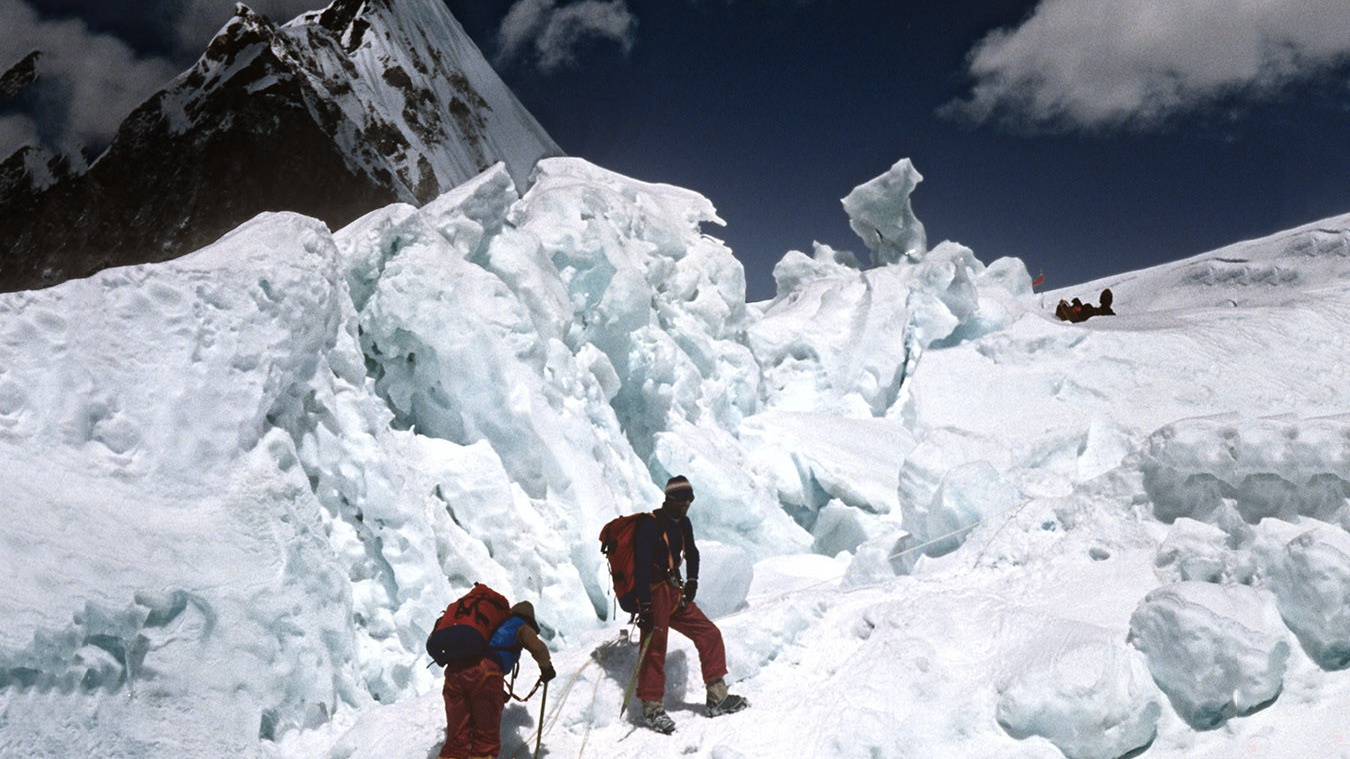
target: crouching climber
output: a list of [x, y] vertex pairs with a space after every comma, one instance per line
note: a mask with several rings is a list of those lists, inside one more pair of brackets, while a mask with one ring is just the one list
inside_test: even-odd
[[428, 650], [437, 662], [446, 665], [443, 694], [447, 725], [446, 740], [438, 755], [439, 759], [494, 759], [501, 751], [500, 727], [503, 711], [510, 694], [505, 685], [505, 674], [514, 670], [523, 649], [529, 651], [540, 671], [539, 681], [544, 684], [556, 677], [548, 649], [539, 637], [539, 627], [532, 604], [523, 601], [506, 609], [507, 600], [486, 586], [476, 584], [471, 592], [449, 607], [428, 641]]
[[1055, 311], [1055, 316], [1061, 320], [1076, 323], [1084, 321], [1093, 316], [1116, 315], [1111, 307], [1113, 300], [1113, 295], [1109, 288], [1103, 290], [1100, 296], [1100, 305], [1085, 304], [1075, 297], [1070, 301], [1060, 300]]

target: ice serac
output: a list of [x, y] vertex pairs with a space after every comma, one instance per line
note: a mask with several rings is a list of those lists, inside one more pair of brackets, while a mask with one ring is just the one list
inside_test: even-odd
[[877, 264], [891, 264], [906, 258], [916, 261], [927, 252], [925, 229], [912, 210], [910, 196], [922, 179], [909, 158], [900, 160], [885, 173], [856, 188], [841, 201], [849, 217], [850, 226], [864, 241], [872, 253], [873, 262]]
[[66, 170], [29, 154], [0, 163], [0, 251], [0, 291], [35, 289], [113, 266], [171, 259], [206, 245], [260, 212], [289, 210], [316, 217], [335, 229], [371, 210], [399, 200], [420, 206], [500, 161], [522, 187], [537, 159], [562, 152], [505, 86], [442, 3], [431, 0], [338, 0], [281, 26], [241, 5], [195, 64], [129, 115], [104, 153], [88, 169]]
[[[16, 756], [129, 755], [258, 755], [258, 741], [326, 721], [339, 707], [363, 699], [350, 660], [358, 648], [374, 648], [350, 627], [351, 587], [326, 540], [323, 516], [293, 453], [273, 457], [291, 444], [277, 426], [298, 418], [294, 406], [339, 410], [343, 379], [363, 379], [360, 361], [342, 363], [344, 304], [331, 239], [321, 223], [291, 214], [264, 216], [213, 247], [164, 265], [121, 268], [47, 290], [0, 297], [0, 342], [28, 348], [8, 356], [0, 385], [6, 422], [0, 424], [0, 502], [35, 505], [28, 528], [46, 537], [9, 568], [0, 600], [6, 624], [0, 635], [0, 697], [4, 712], [3, 754]], [[86, 714], [83, 728], [62, 730], [44, 722], [49, 713]], [[3, 542], [28, 540], [6, 527]]]
[[[593, 541], [601, 517], [660, 502], [653, 484], [676, 472], [695, 479], [704, 508], [694, 517], [703, 535], [760, 554], [805, 542], [773, 497], [740, 467], [734, 429], [757, 404], [757, 375], [750, 351], [738, 340], [745, 323], [744, 271], [724, 245], [700, 232], [700, 223], [717, 220], [711, 203], [689, 190], [631, 180], [574, 158], [542, 160], [534, 186], [520, 198], [503, 167], [496, 167], [418, 211], [405, 206], [376, 212], [338, 233], [377, 391], [391, 406], [399, 426], [461, 445], [485, 445], [498, 453], [520, 495], [561, 527], [577, 547]], [[578, 549], [575, 559], [597, 611], [606, 606], [597, 577], [599, 554]]]
[[785, 411], [825, 411], [853, 416], [885, 416], [901, 397], [903, 385], [913, 373], [924, 350], [966, 342], [1006, 326], [1030, 308], [1031, 281], [1020, 259], [1002, 258], [986, 265], [967, 247], [947, 240], [929, 251], [922, 225], [910, 209], [909, 197], [920, 179], [909, 160], [904, 158], [885, 173], [854, 189], [843, 201], [852, 226], [872, 251], [873, 267], [861, 268], [855, 255], [817, 243], [812, 256], [792, 250], [774, 267], [777, 295], [747, 332], [747, 341], [763, 370], [765, 405]]

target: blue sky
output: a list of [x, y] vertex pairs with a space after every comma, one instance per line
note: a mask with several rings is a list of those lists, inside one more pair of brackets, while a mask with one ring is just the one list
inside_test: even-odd
[[[565, 150], [630, 176], [691, 187], [710, 197], [729, 226], [709, 232], [725, 239], [747, 267], [750, 300], [772, 297], [771, 266], [790, 248], [810, 252], [813, 240], [865, 254], [863, 243], [850, 231], [838, 199], [906, 156], [925, 177], [911, 200], [932, 245], [947, 238], [970, 246], [983, 261], [1014, 254], [1055, 288], [1175, 259], [1350, 210], [1350, 34], [1322, 35], [1318, 29], [1350, 29], [1350, 3], [1270, 3], [1231, 24], [1235, 1], [1115, 0], [1116, 14], [1089, 0], [959, 0], [877, 3], [723, 0], [555, 4], [548, 1], [449, 0], [449, 5], [519, 95]], [[544, 17], [586, 6], [610, 10], [589, 38], [573, 31], [571, 64], [547, 65], [562, 56], [503, 33], [506, 9], [533, 7]], [[626, 9], [634, 23], [617, 36], [611, 15], [615, 6]], [[1148, 10], [1159, 16], [1152, 28], [1133, 19]], [[534, 40], [551, 39], [537, 24]]]
[[[685, 186], [709, 196], [729, 226], [707, 231], [726, 240], [746, 266], [751, 301], [773, 296], [772, 266], [790, 248], [809, 252], [814, 240], [862, 254], [838, 201], [850, 190], [908, 156], [925, 178], [912, 199], [932, 245], [947, 238], [970, 246], [982, 261], [1015, 254], [1054, 288], [1168, 261], [1350, 210], [1350, 4], [1342, 0], [960, 0], [873, 3], [809, 0], [445, 0], [529, 109], [567, 152], [636, 178]], [[126, 0], [114, 12], [96, 0], [0, 0], [0, 68], [9, 66], [38, 43], [51, 52], [43, 73], [66, 84], [54, 117], [0, 111], [0, 153], [36, 137], [58, 144], [97, 144], [135, 104], [192, 61], [232, 11], [233, 0]], [[259, 0], [249, 5], [279, 21], [324, 4], [323, 0]]]

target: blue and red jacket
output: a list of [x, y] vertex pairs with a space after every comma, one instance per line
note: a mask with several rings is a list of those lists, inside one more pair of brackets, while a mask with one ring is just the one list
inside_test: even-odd
[[517, 636], [521, 627], [528, 623], [522, 616], [512, 615], [498, 627], [488, 642], [489, 651], [487, 655], [495, 660], [501, 667], [503, 673], [510, 673], [520, 658], [522, 646], [517, 640]]

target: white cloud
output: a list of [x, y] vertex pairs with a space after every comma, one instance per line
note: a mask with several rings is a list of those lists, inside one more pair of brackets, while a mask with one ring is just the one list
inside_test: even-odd
[[7, 31], [0, 39], [0, 66], [8, 67], [36, 48], [44, 53], [38, 64], [39, 81], [36, 85], [41, 112], [17, 117], [0, 132], [0, 158], [8, 155], [40, 134], [45, 141], [62, 150], [110, 139], [122, 119], [143, 100], [177, 73], [177, 68], [163, 59], [137, 57], [130, 47], [114, 37], [93, 32], [79, 20], [44, 21], [22, 0], [0, 0], [0, 23]]
[[[37, 48], [44, 53], [38, 64], [39, 82], [35, 85], [39, 103], [38, 112], [9, 116], [0, 126], [0, 160], [24, 145], [41, 141], [62, 152], [88, 145], [108, 142], [122, 120], [136, 107], [194, 61], [235, 12], [235, 0], [189, 0], [175, 9], [172, 31], [177, 54], [171, 57], [140, 57], [122, 39], [95, 31], [78, 19], [47, 20], [41, 18], [25, 0], [0, 0], [0, 66], [2, 70]], [[250, 7], [281, 24], [308, 10], [325, 7], [329, 0], [251, 0]], [[148, 13], [155, 8], [138, 5], [128, 9], [128, 13]]]
[[943, 112], [980, 122], [997, 121], [1023, 128], [1064, 130], [1154, 126], [1174, 114], [1200, 108], [1228, 96], [1263, 97], [1298, 79], [1331, 70], [1350, 59], [1350, 0], [1044, 0], [1018, 28], [992, 32], [973, 48], [967, 61], [974, 84], [970, 98], [947, 105]]
[[39, 139], [35, 122], [30, 117], [19, 115], [0, 116], [0, 160], [7, 158], [16, 150], [25, 145], [36, 144]]
[[626, 55], [635, 41], [637, 21], [623, 0], [584, 0], [561, 7], [553, 0], [519, 0], [510, 9], [498, 32], [501, 60], [528, 59], [542, 71], [549, 72], [574, 64], [577, 48], [588, 39], [610, 40], [618, 44]]

